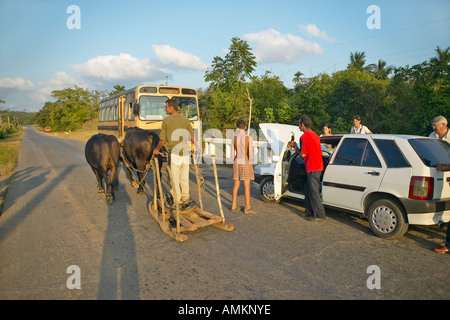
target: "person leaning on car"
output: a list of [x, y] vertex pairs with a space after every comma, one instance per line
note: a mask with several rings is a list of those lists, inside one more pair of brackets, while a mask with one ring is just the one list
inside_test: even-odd
[[324, 169], [322, 157], [322, 151], [319, 137], [311, 128], [312, 120], [308, 115], [302, 115], [299, 120], [299, 127], [303, 134], [300, 138], [301, 145], [299, 149], [294, 141], [290, 142], [290, 148], [294, 147], [296, 151], [303, 158], [307, 175], [305, 201], [306, 217], [311, 221], [323, 221], [326, 217], [325, 210], [320, 197], [320, 180], [321, 174]]
[[449, 129], [447, 126], [448, 123], [446, 118], [442, 116], [437, 116], [432, 120], [431, 125], [434, 131], [428, 136], [430, 137], [446, 141], [450, 143], [450, 136]]
[[[430, 137], [446, 141], [450, 143], [450, 138], [449, 129], [447, 126], [447, 119], [442, 116], [437, 116], [432, 120], [431, 125], [434, 131], [428, 136]], [[450, 252], [450, 226], [447, 226], [447, 230], [446, 234], [445, 243], [443, 247], [434, 248], [434, 251], [441, 253], [446, 253]], [[445, 171], [450, 170], [447, 165], [440, 164], [436, 165], [437, 169], [441, 171]]]

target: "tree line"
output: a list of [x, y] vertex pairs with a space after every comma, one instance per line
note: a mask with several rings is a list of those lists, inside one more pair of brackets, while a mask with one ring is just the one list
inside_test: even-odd
[[205, 80], [210, 83], [208, 89], [201, 92], [200, 103], [204, 112], [203, 118], [206, 128], [233, 129], [236, 121], [241, 117], [248, 122], [250, 99], [252, 100], [251, 127], [257, 129], [259, 123], [272, 122], [298, 125], [298, 119], [303, 114], [309, 115], [313, 120], [313, 129], [320, 133], [324, 123], [330, 125], [335, 133], [348, 133], [352, 125], [353, 115], [360, 115], [363, 123], [375, 133], [395, 133], [421, 135], [428, 135], [431, 131], [430, 122], [437, 115], [450, 116], [450, 47], [445, 49], [436, 48], [436, 56], [415, 66], [394, 67], [381, 60], [374, 64], [366, 64], [365, 52], [351, 52], [347, 69], [330, 74], [322, 73], [314, 77], [304, 77], [300, 71], [294, 74], [295, 87], [289, 90], [277, 76], [268, 71], [262, 76], [252, 76], [257, 64], [249, 46], [244, 40], [234, 37], [225, 58], [215, 57], [210, 68], [205, 74]]
[[79, 129], [85, 121], [98, 118], [99, 103], [101, 99], [109, 95], [124, 91], [126, 87], [119, 85], [115, 85], [109, 93], [105, 90], [101, 91], [88, 89], [75, 86], [73, 88], [69, 87], [61, 90], [56, 90], [52, 91], [51, 96], [57, 100], [56, 102], [47, 101], [39, 112], [35, 116], [34, 120], [39, 126], [44, 127], [48, 126], [52, 128], [52, 131], [69, 131]]
[[23, 111], [0, 110], [0, 139], [5, 138], [9, 135], [16, 132], [20, 130], [22, 125], [27, 125], [33, 123], [33, 118], [35, 114]]
[[[346, 69], [329, 74], [323, 73], [313, 77], [304, 77], [301, 71], [294, 74], [294, 88], [287, 88], [278, 76], [268, 71], [262, 76], [254, 76], [257, 63], [250, 47], [246, 41], [236, 37], [231, 40], [228, 53], [223, 57], [214, 57], [211, 67], [205, 72], [204, 79], [210, 85], [205, 89], [199, 88], [199, 102], [204, 129], [215, 128], [221, 130], [234, 129], [236, 121], [241, 118], [248, 122], [250, 101], [252, 106], [251, 117], [251, 128], [258, 129], [259, 123], [280, 123], [298, 125], [299, 116], [307, 113], [313, 120], [313, 130], [320, 132], [323, 124], [327, 123], [332, 127], [333, 133], [348, 133], [352, 125], [352, 117], [357, 114], [361, 116], [362, 123], [367, 126], [375, 133], [396, 133], [422, 135], [427, 135], [431, 132], [430, 121], [437, 115], [449, 116], [450, 102], [450, 48], [442, 49], [437, 47], [435, 56], [417, 65], [400, 67], [389, 66], [385, 61], [380, 60], [375, 64], [366, 64], [365, 52], [350, 53], [349, 62]], [[112, 92], [92, 90], [76, 87], [53, 91], [52, 96], [57, 102], [46, 102], [43, 108], [36, 114], [35, 121], [41, 126], [51, 126], [53, 130], [74, 130], [80, 127], [85, 120], [98, 118], [98, 106], [101, 98], [125, 90], [124, 86], [116, 85]]]

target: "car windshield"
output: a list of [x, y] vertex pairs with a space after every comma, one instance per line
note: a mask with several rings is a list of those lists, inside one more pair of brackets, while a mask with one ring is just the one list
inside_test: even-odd
[[435, 166], [437, 164], [450, 164], [450, 144], [442, 140], [434, 139], [410, 139], [409, 142], [415, 151], [426, 166], [431, 167]]

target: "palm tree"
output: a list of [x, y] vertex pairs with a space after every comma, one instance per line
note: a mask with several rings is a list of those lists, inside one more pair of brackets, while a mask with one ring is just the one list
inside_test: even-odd
[[437, 46], [436, 50], [437, 57], [434, 57], [430, 59], [430, 63], [436, 65], [440, 65], [440, 64], [444, 65], [448, 65], [450, 62], [450, 47], [444, 50]]
[[356, 52], [350, 54], [350, 62], [347, 67], [347, 69], [354, 68], [358, 71], [362, 71], [365, 63], [365, 52]]
[[301, 78], [304, 74], [301, 72], [299, 71], [295, 73], [294, 76], [293, 82], [297, 85], [298, 84], [301, 82]]
[[365, 67], [366, 71], [371, 74], [378, 79], [383, 80], [387, 79], [389, 75], [393, 72], [394, 68], [393, 66], [387, 66], [387, 65], [386, 61], [379, 59], [377, 65], [373, 64], [371, 64]]
[[441, 80], [439, 81], [445, 81], [443, 80], [447, 78], [450, 73], [450, 47], [444, 50], [437, 46], [436, 50], [435, 50], [437, 56], [430, 59], [429, 64], [431, 68], [431, 78], [436, 79], [440, 78]]
[[116, 85], [112, 88], [115, 90], [112, 90], [109, 94], [109, 96], [111, 96], [117, 93], [119, 93], [126, 90], [124, 89], [127, 87], [120, 85]]

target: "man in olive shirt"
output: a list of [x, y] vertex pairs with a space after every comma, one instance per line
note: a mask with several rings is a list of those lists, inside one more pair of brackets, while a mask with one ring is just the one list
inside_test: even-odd
[[[189, 198], [189, 176], [190, 150], [190, 142], [194, 143], [194, 132], [191, 123], [187, 117], [178, 112], [178, 102], [174, 99], [168, 99], [165, 104], [165, 110], [168, 116], [162, 121], [160, 141], [158, 145], [153, 152], [155, 155], [159, 154], [160, 150], [164, 145], [169, 153], [169, 163], [174, 183], [171, 192], [173, 199], [178, 201], [182, 210], [187, 208], [193, 205]], [[174, 188], [176, 192], [177, 198], [174, 196]]]

